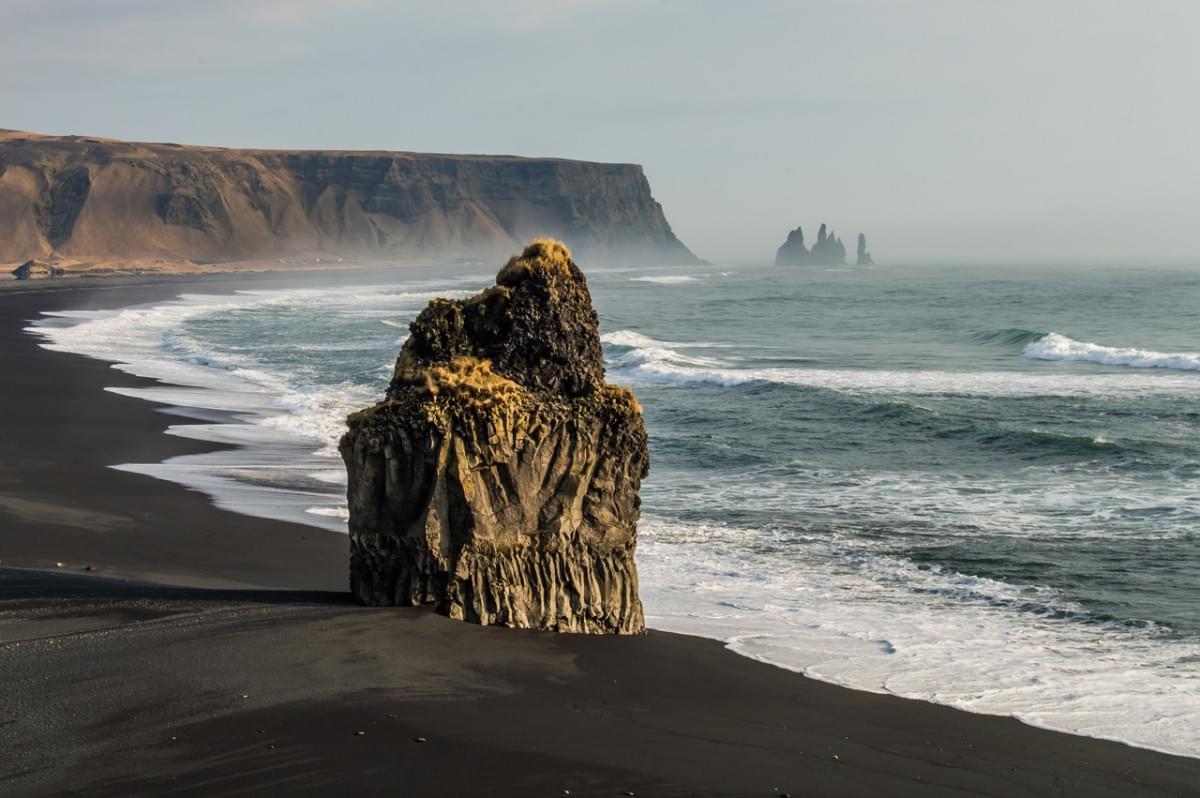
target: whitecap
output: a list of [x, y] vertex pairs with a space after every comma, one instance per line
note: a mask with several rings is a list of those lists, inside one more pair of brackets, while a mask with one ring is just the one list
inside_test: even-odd
[[1052, 332], [1024, 346], [1023, 357], [1034, 360], [1088, 362], [1101, 365], [1193, 371], [1200, 371], [1200, 353], [1186, 352], [1165, 352], [1127, 347], [1115, 347], [1080, 341]]
[[647, 619], [653, 628], [720, 639], [740, 654], [847, 687], [945, 704], [971, 712], [1015, 717], [1029, 724], [1191, 756], [1200, 756], [1194, 723], [1200, 707], [1194, 672], [1176, 666], [1183, 659], [1200, 656], [1200, 645], [1149, 623], [1093, 623], [1071, 599], [1049, 585], [1015, 583], [916, 564], [907, 559], [827, 537], [797, 535], [785, 540], [772, 530], [679, 522], [647, 516], [641, 525], [638, 564]]
[[630, 348], [649, 347], [692, 348], [730, 348], [731, 344], [726, 344], [702, 341], [698, 342], [669, 341], [656, 339], [635, 331], [623, 329], [605, 333], [601, 337], [601, 341], [606, 344]]
[[1158, 393], [1194, 392], [1200, 385], [1194, 377], [1164, 375], [1151, 380], [1129, 380], [1116, 375], [1050, 374], [1033, 374], [1015, 371], [952, 372], [937, 370], [912, 370], [908, 371], [812, 368], [714, 368], [643, 348], [637, 357], [613, 358], [611, 362], [624, 379], [634, 382], [731, 387], [759, 382], [827, 389], [849, 393], [924, 396], [1008, 396], [1012, 397], [1148, 395]]
[[645, 276], [628, 278], [633, 282], [642, 282], [667, 285], [688, 283], [697, 281], [697, 276], [691, 275], [663, 275], [659, 276]]

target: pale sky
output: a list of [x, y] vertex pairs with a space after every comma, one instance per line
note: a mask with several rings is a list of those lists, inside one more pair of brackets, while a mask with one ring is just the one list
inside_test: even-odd
[[821, 220], [830, 223], [848, 243], [864, 230], [878, 259], [1200, 255], [1200, 1], [1000, 0], [826, 0], [822, 2], [611, 0], [404, 3], [375, 0], [216, 0], [0, 0], [0, 127], [186, 143], [285, 148], [368, 148], [537, 155], [642, 163], [677, 235], [699, 255], [715, 260], [768, 261], [791, 227], [802, 223], [811, 241]]

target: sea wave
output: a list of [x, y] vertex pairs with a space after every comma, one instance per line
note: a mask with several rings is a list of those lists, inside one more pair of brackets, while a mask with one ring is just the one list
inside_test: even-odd
[[685, 367], [720, 368], [726, 365], [721, 360], [709, 357], [685, 355], [667, 347], [657, 346], [645, 346], [631, 349], [625, 352], [610, 355], [608, 359], [609, 365], [618, 370], [636, 370], [646, 367], [654, 368], [664, 364], [678, 364]]
[[[748, 361], [735, 361], [680, 352], [687, 349], [725, 348], [729, 345], [707, 342], [694, 343], [659, 340], [631, 330], [619, 330], [602, 335], [602, 343], [622, 349], [608, 354], [608, 366], [622, 378], [630, 381], [665, 385], [731, 387], [760, 383], [819, 388], [858, 394], [900, 394], [914, 396], [1002, 396], [1015, 397], [1144, 395], [1196, 391], [1197, 383], [1193, 376], [1161, 374], [1151, 379], [1131, 380], [1120, 374], [1054, 374], [1002, 371], [893, 370], [857, 368], [748, 367]], [[1036, 334], [1031, 331], [1008, 330], [997, 333], [997, 341], [1004, 336], [1015, 342], [1019, 336]]]
[[697, 281], [698, 277], [694, 275], [658, 275], [654, 276], [643, 276], [630, 278], [630, 282], [642, 282], [667, 285], [688, 283]]
[[901, 400], [886, 400], [871, 404], [862, 411], [862, 415], [868, 418], [897, 420], [904, 421], [915, 419], [924, 420], [930, 417], [939, 415], [937, 410], [914, 403]]
[[1194, 378], [1163, 377], [1150, 381], [1132, 381], [1106, 375], [1028, 374], [1014, 371], [956, 372], [933, 370], [894, 371], [890, 370], [808, 368], [717, 368], [707, 364], [689, 362], [672, 350], [641, 349], [610, 359], [610, 365], [625, 379], [635, 382], [688, 386], [735, 387], [755, 383], [767, 383], [863, 394], [900, 394], [914, 396], [982, 396], [1025, 397], [1122, 396], [1193, 392], [1198, 386]]
[[969, 711], [1015, 717], [1030, 724], [1192, 756], [1200, 755], [1194, 734], [1194, 714], [1200, 711], [1200, 695], [1191, 688], [1192, 674], [1176, 665], [1200, 654], [1200, 646], [1149, 620], [1094, 617], [1069, 596], [1048, 585], [1019, 583], [915, 563], [908, 559], [806, 534], [780, 541], [777, 530], [700, 524], [646, 516], [643, 520], [638, 556], [647, 619], [653, 628], [719, 638], [739, 653], [848, 687], [941, 703]]
[[986, 331], [975, 333], [971, 338], [979, 343], [1011, 346], [1012, 345], [1025, 345], [1043, 338], [1048, 333], [1018, 328], [1005, 328], [998, 330]]
[[602, 343], [629, 348], [648, 347], [687, 348], [730, 348], [729, 344], [699, 341], [695, 342], [669, 341], [656, 339], [635, 331], [623, 329], [605, 333], [601, 337]]
[[[116, 468], [181, 483], [209, 494], [220, 507], [256, 516], [278, 518], [344, 531], [344, 519], [335, 514], [304, 511], [339, 493], [332, 467], [338, 462], [337, 447], [348, 413], [373, 401], [381, 391], [362, 378], [321, 384], [310, 383], [294, 358], [323, 359], [357, 351], [395, 347], [395, 338], [345, 342], [292, 340], [223, 346], [200, 340], [188, 331], [188, 323], [225, 314], [240, 320], [273, 308], [307, 319], [314, 305], [337, 308], [339, 313], [356, 308], [361, 303], [352, 290], [244, 291], [229, 295], [190, 294], [159, 304], [118, 309], [49, 313], [27, 330], [42, 338], [44, 348], [81, 354], [113, 362], [119, 371], [160, 381], [159, 385], [108, 388], [113, 392], [171, 406], [180, 415], [210, 423], [172, 425], [169, 434], [221, 443], [236, 448], [174, 458], [159, 464], [122, 464]], [[403, 304], [402, 293], [391, 292], [392, 302]], [[387, 312], [404, 314], [401, 307]]]
[[984, 435], [980, 441], [984, 444], [1004, 451], [1023, 452], [1057, 455], [1071, 457], [1092, 457], [1122, 455], [1129, 453], [1126, 447], [1101, 436], [1060, 434], [1032, 429], [1034, 430], [1007, 430]]
[[1079, 341], [1058, 333], [1052, 332], [1026, 344], [1023, 351], [1025, 357], [1032, 360], [1088, 362], [1108, 366], [1125, 366], [1133, 368], [1200, 371], [1200, 353], [1186, 352], [1165, 352], [1127, 347], [1114, 347], [1088, 342]]
[[[638, 558], [647, 610], [653, 626], [719, 637], [741, 653], [851, 686], [925, 699], [1098, 736], [1134, 737], [1134, 742], [1195, 755], [1196, 693], [1173, 662], [1200, 661], [1194, 638], [1181, 644], [1164, 628], [1136, 618], [1099, 619], [1049, 585], [984, 577], [989, 567], [956, 560], [959, 571], [888, 551], [902, 535], [934, 541], [978, 537], [1020, 545], [1032, 531], [1106, 540], [1127, 528], [1106, 522], [1104, 513], [1157, 512], [1149, 536], [1195, 538], [1194, 473], [1186, 470], [1147, 499], [1116, 475], [1091, 476], [1086, 492], [1073, 482], [1014, 474], [1009, 483], [959, 474], [932, 479], [911, 470], [847, 472], [776, 463], [735, 453], [719, 463], [736, 467], [711, 479], [688, 472], [704, 490], [702, 503], [662, 476], [643, 486], [646, 505], [661, 516], [646, 516]], [[172, 433], [246, 447], [125, 469], [181, 482], [208, 492], [229, 509], [278, 518], [285, 503], [260, 487], [287, 478], [289, 519], [345, 531], [344, 480], [334, 448], [347, 411], [372, 401], [382, 389], [352, 382], [307, 385], [296, 369], [276, 367], [273, 374], [248, 351], [207, 350], [204, 343], [170, 331], [189, 315], [276, 301], [305, 323], [332, 306], [339, 315], [384, 314], [362, 329], [397, 326], [425, 298], [450, 292], [422, 292], [365, 294], [363, 286], [335, 294], [241, 295], [132, 312], [111, 325], [95, 315], [61, 320], [89, 322], [58, 336], [62, 348], [135, 363], [127, 369], [196, 388], [142, 387], [120, 390], [177, 405], [231, 409], [241, 422], [178, 426]], [[816, 369], [783, 359], [737, 359], [748, 350], [727, 344], [655, 339], [629, 329], [603, 335], [609, 367], [629, 381], [671, 385], [789, 385], [869, 396], [846, 399], [869, 423], [895, 420], [960, 427], [970, 436], [996, 433], [992, 426], [960, 423], [949, 403], [906, 401], [914, 395], [1026, 396], [1195, 391], [1195, 374], [1160, 373], [1032, 374], [1017, 371], [961, 372], [856, 369], [853, 359]], [[668, 502], [765, 511], [775, 520], [804, 516], [806, 525], [859, 519], [883, 529], [875, 548], [861, 524], [838, 541], [817, 532], [699, 524], [662, 520]], [[1101, 438], [1058, 436], [1033, 430], [997, 440], [997, 446], [1108, 452], [1115, 445]], [[1014, 348], [1044, 337], [1028, 330], [1001, 330], [988, 339]], [[308, 351], [325, 352], [323, 363], [341, 363], [336, 340], [314, 337]], [[729, 449], [728, 442], [709, 436], [706, 452]], [[656, 457], [670, 450], [671, 439], [656, 441]], [[1073, 519], [1046, 530], [1048, 516]], [[696, 335], [720, 336], [710, 324]]]

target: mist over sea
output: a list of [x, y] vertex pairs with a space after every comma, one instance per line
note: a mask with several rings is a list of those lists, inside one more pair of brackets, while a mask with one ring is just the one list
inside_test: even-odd
[[[837, 683], [1019, 718], [1036, 724], [1200, 757], [1200, 287], [1200, 270], [1104, 265], [981, 267], [913, 265], [864, 269], [714, 267], [589, 269], [584, 265], [601, 321], [609, 381], [633, 386], [645, 410], [653, 464], [644, 488], [638, 560], [648, 623], [655, 628], [721, 638], [739, 652]], [[381, 398], [409, 321], [435, 296], [465, 296], [492, 283], [493, 274], [404, 269], [363, 284], [190, 296], [146, 307], [53, 314], [32, 328], [53, 348], [104, 358], [167, 385], [120, 391], [169, 405], [185, 416], [171, 433], [239, 445], [235, 450], [120, 467], [198, 487], [229, 509], [344, 531], [344, 474], [335, 449], [345, 415]]]

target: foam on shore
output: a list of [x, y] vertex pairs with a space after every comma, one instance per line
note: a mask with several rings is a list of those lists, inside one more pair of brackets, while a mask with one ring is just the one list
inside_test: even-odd
[[[943, 542], [960, 533], [1019, 537], [1038, 526], [1044, 509], [1079, 518], [1056, 532], [1102, 539], [1107, 528], [1084, 492], [1063, 493], [1057, 483], [1030, 490], [1027, 481], [990, 485], [990, 494], [971, 484], [931, 484], [880, 470], [807, 481], [749, 469], [743, 475], [712, 480], [705, 496], [730, 511], [752, 502], [786, 520], [802, 506], [808, 530], [723, 526], [646, 515], [638, 557], [645, 603], [653, 627], [723, 639], [737, 652], [846, 686], [949, 704], [969, 711], [1015, 716], [1029, 723], [1200, 757], [1192, 732], [1200, 706], [1194, 675], [1200, 652], [1194, 642], [1171, 640], [1171, 629], [1135, 618], [1097, 618], [1048, 585], [1017, 583], [929, 566], [816, 527], [828, 516], [850, 510], [884, 529], [932, 529]], [[336, 447], [346, 413], [382, 395], [406, 324], [432, 296], [446, 294], [427, 284], [399, 288], [250, 291], [229, 296], [185, 295], [177, 301], [115, 311], [74, 311], [55, 315], [32, 328], [51, 348], [113, 361], [123, 371], [163, 382], [118, 392], [180, 409], [202, 423], [176, 424], [170, 434], [235, 445], [238, 449], [116, 467], [178, 482], [209, 494], [223, 509], [345, 531], [344, 485]], [[604, 334], [611, 379], [645, 385], [748, 389], [756, 385], [798, 386], [870, 397], [863, 412], [880, 417], [935, 418], [940, 397], [1124, 397], [1195, 392], [1198, 377], [1185, 368], [1093, 373], [1063, 370], [1091, 368], [1024, 362], [1015, 347], [1033, 333], [1009, 330], [1001, 337], [1022, 370], [871, 369], [848, 363], [763, 368], [726, 342], [660, 340], [635, 330], [620, 329]], [[264, 314], [263, 331], [275, 313], [317, 325], [332, 311], [379, 331], [378, 337], [341, 339], [335, 329], [302, 343], [260, 340], [219, 346], [187, 332], [190, 323], [218, 316]], [[1099, 485], [1131, 512], [1157, 512], [1157, 532], [1169, 540], [1193, 534], [1198, 520], [1187, 500], [1192, 482], [1165, 485], [1156, 502], [1173, 507], [1143, 506], [1118, 473]], [[988, 451], [1036, 449], [1098, 458], [1124, 455], [1126, 441], [1025, 429], [996, 433]], [[329, 376], [305, 372], [312, 357], [331, 368], [348, 366], [358, 351], [376, 372]], [[266, 366], [259, 355], [269, 348], [277, 356], [286, 349], [288, 368]], [[647, 509], [667, 503], [652, 482], [644, 494]], [[930, 521], [932, 506], [953, 523]]]

